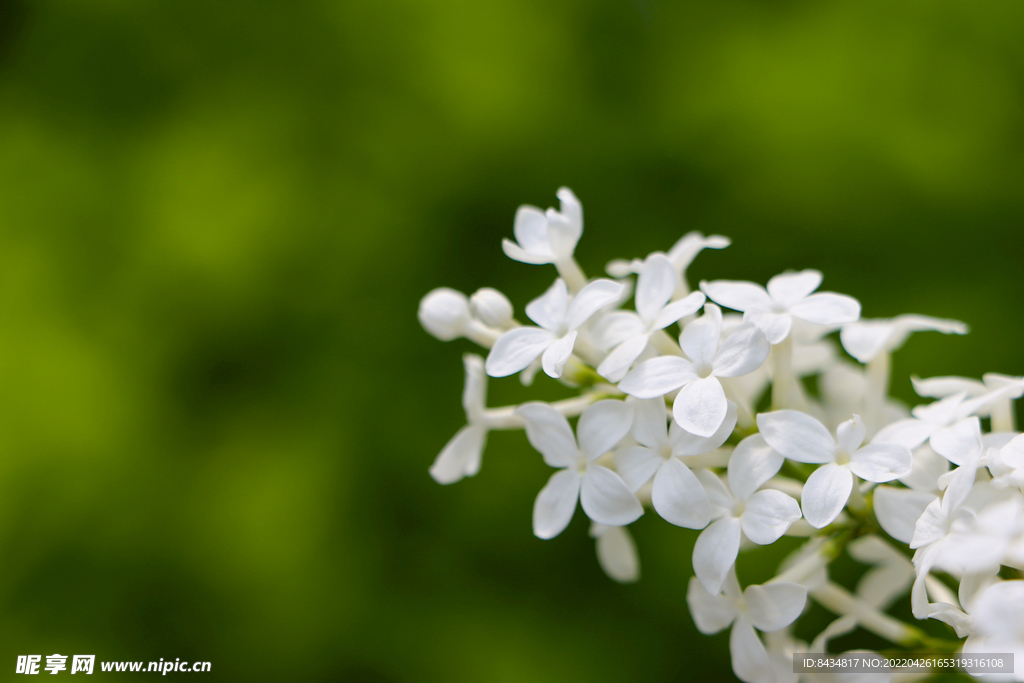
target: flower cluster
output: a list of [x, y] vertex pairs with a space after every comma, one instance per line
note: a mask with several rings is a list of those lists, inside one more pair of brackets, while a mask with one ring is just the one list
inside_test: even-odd
[[[980, 381], [953, 376], [912, 381], [918, 394], [934, 401], [909, 410], [888, 396], [891, 354], [915, 331], [965, 334], [961, 322], [914, 315], [862, 320], [860, 303], [846, 295], [818, 291], [823, 276], [815, 270], [781, 273], [766, 283], [708, 280], [691, 292], [685, 271], [701, 250], [727, 248], [729, 239], [689, 232], [667, 252], [607, 264], [608, 278], [587, 279], [573, 256], [584, 227], [582, 207], [570, 189], [561, 188], [559, 210], [520, 206], [504, 253], [518, 262], [555, 265], [559, 278], [523, 311], [532, 324], [521, 324], [507, 298], [492, 288], [468, 296], [450, 289], [434, 289], [420, 303], [419, 319], [428, 332], [444, 341], [465, 337], [490, 350], [485, 358], [466, 354], [463, 402], [468, 423], [445, 445], [429, 472], [444, 485], [477, 474], [489, 430], [524, 429], [528, 442], [555, 471], [535, 499], [532, 530], [547, 540], [565, 531], [579, 504], [590, 521], [600, 565], [617, 582], [636, 581], [640, 564], [628, 527], [649, 509], [672, 525], [701, 531], [694, 545], [688, 603], [697, 628], [708, 635], [729, 628], [734, 673], [745, 682], [795, 681], [793, 652], [825, 652], [829, 639], [861, 627], [909, 650], [1015, 653], [1019, 665], [1005, 680], [1024, 681], [1024, 436], [1015, 431], [1013, 401], [1024, 394], [1024, 378], [989, 373]], [[517, 375], [529, 386], [539, 370], [580, 392], [572, 399], [490, 408], [486, 405], [487, 378]], [[740, 586], [733, 566], [741, 549], [771, 544], [785, 535], [808, 539], [764, 585]], [[796, 641], [791, 629], [811, 598], [838, 618], [809, 644]], [[951, 626], [948, 638], [937, 638], [888, 614], [889, 607], [908, 593], [914, 617], [937, 619]], [[829, 564], [843, 552], [872, 567], [852, 589], [829, 579]]]

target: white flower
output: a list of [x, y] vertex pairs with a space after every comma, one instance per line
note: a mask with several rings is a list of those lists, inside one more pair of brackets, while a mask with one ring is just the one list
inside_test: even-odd
[[836, 325], [856, 321], [860, 315], [860, 305], [854, 298], [844, 295], [825, 292], [813, 293], [820, 285], [823, 276], [817, 270], [805, 270], [797, 273], [789, 272], [778, 275], [770, 279], [766, 289], [754, 283], [721, 280], [701, 283], [701, 289], [709, 298], [723, 306], [744, 312], [744, 319], [759, 325], [772, 345], [782, 342], [789, 334], [794, 318], [821, 325]]
[[465, 410], [468, 424], [458, 431], [437, 457], [430, 469], [430, 474], [438, 483], [445, 484], [453, 483], [467, 476], [473, 476], [479, 471], [482, 453], [486, 440], [488, 429], [485, 419], [487, 379], [482, 358], [474, 354], [463, 355], [465, 370], [465, 382], [463, 396], [463, 406]]
[[470, 323], [471, 317], [469, 303], [465, 295], [451, 288], [441, 287], [433, 290], [423, 297], [419, 306], [418, 317], [423, 327], [436, 338], [442, 341], [451, 341], [463, 336]]
[[520, 206], [515, 216], [514, 227], [515, 242], [505, 239], [502, 244], [505, 255], [517, 261], [533, 264], [552, 264], [572, 258], [574, 250], [582, 234], [583, 228], [583, 216], [580, 202], [569, 188], [562, 187], [556, 193], [561, 205], [561, 212], [549, 208], [546, 213], [535, 207], [527, 205]]
[[996, 488], [1019, 487], [1024, 486], [1024, 435], [1018, 435], [1000, 449], [993, 448], [988, 450], [986, 459], [988, 467], [993, 477], [992, 483]]
[[807, 591], [803, 586], [790, 583], [772, 583], [760, 586], [751, 585], [741, 592], [734, 572], [730, 572], [724, 587], [724, 595], [708, 592], [695, 578], [691, 578], [687, 594], [687, 603], [698, 630], [707, 635], [717, 633], [732, 625], [730, 637], [730, 649], [733, 671], [738, 678], [746, 683], [773, 683], [774, 679], [768, 655], [754, 628], [767, 632], [779, 631], [792, 623], [800, 616], [806, 603]]
[[571, 301], [564, 281], [559, 277], [543, 296], [526, 305], [526, 315], [541, 327], [524, 326], [509, 330], [496, 341], [487, 358], [486, 373], [495, 377], [509, 376], [526, 368], [540, 356], [545, 373], [556, 378], [561, 376], [563, 366], [572, 354], [578, 328], [600, 309], [616, 301], [623, 288], [621, 284], [605, 279], [598, 279], [585, 286]]
[[[667, 256], [676, 273], [677, 279], [675, 291], [673, 298], [678, 299], [685, 297], [688, 293], [688, 285], [686, 281], [686, 270], [698, 254], [705, 249], [722, 249], [729, 246], [732, 242], [727, 238], [720, 235], [713, 235], [706, 237], [699, 231], [691, 231], [682, 237], [669, 251]], [[618, 259], [607, 263], [606, 272], [613, 277], [620, 278], [626, 277], [630, 274], [641, 274], [645, 263], [639, 259], [628, 260]]]
[[527, 439], [550, 466], [563, 469], [553, 475], [536, 498], [533, 515], [534, 534], [543, 539], [550, 539], [562, 532], [570, 522], [578, 499], [590, 520], [610, 526], [625, 526], [643, 515], [643, 507], [618, 474], [593, 462], [617, 445], [630, 430], [632, 411], [623, 401], [603, 400], [592, 405], [581, 414], [577, 428], [578, 443], [566, 418], [548, 404], [538, 402], [523, 404], [514, 412], [524, 419]]
[[882, 443], [861, 447], [865, 434], [865, 428], [858, 415], [838, 426], [835, 439], [819, 421], [799, 411], [783, 410], [758, 415], [757, 422], [765, 441], [780, 454], [795, 461], [823, 465], [812, 473], [804, 485], [802, 503], [804, 517], [813, 527], [822, 528], [835, 520], [849, 499], [854, 483], [854, 475], [871, 482], [887, 482], [910, 473], [912, 465], [912, 455], [907, 448], [896, 444]]
[[999, 400], [1005, 398], [1016, 389], [1011, 384], [970, 398], [964, 390], [945, 397], [930, 404], [916, 406], [911, 411], [912, 417], [894, 422], [883, 427], [872, 439], [873, 443], [883, 442], [900, 444], [913, 449], [949, 428], [955, 423], [970, 416], [982, 413], [986, 407]]
[[985, 677], [997, 680], [1024, 681], [1024, 666], [1020, 666], [1024, 659], [1024, 580], [1011, 580], [996, 582], [984, 589], [972, 602], [969, 610], [975, 626], [975, 633], [966, 640], [963, 649], [964, 654], [1012, 653], [1014, 656], [1015, 674], [991, 675]]
[[696, 529], [703, 529], [711, 519], [710, 504], [702, 486], [683, 460], [688, 456], [702, 455], [718, 448], [728, 439], [736, 423], [736, 406], [730, 402], [729, 412], [718, 432], [710, 438], [697, 437], [685, 431], [673, 422], [670, 429], [666, 427], [668, 417], [663, 398], [644, 400], [628, 399], [635, 412], [631, 433], [640, 446], [620, 449], [615, 455], [616, 469], [631, 490], [636, 491], [654, 478], [651, 494], [653, 507], [666, 521], [679, 526]]
[[888, 486], [879, 486], [875, 488], [873, 501], [875, 515], [882, 529], [893, 538], [908, 545], [912, 540], [916, 523], [930, 503], [938, 499], [936, 493]]
[[596, 539], [596, 548], [599, 564], [608, 576], [619, 583], [633, 583], [639, 579], [640, 571], [639, 560], [635, 543], [627, 527], [609, 526], [596, 523], [591, 524], [590, 535]]
[[622, 380], [618, 388], [625, 393], [641, 398], [655, 398], [681, 388], [673, 403], [673, 415], [681, 427], [698, 436], [709, 437], [716, 433], [725, 419], [728, 405], [719, 377], [734, 377], [750, 373], [760, 367], [768, 355], [769, 347], [764, 335], [755, 325], [745, 323], [739, 327], [721, 343], [722, 315], [717, 305], [705, 305], [705, 314], [685, 327], [680, 337], [680, 345], [689, 360], [675, 356], [658, 357], [641, 363]]
[[757, 490], [769, 479], [777, 473], [783, 462], [782, 456], [772, 450], [759, 435], [755, 434], [743, 440], [735, 449], [728, 463], [728, 486], [718, 477], [708, 470], [700, 470], [695, 473], [707, 494], [716, 520], [701, 533], [694, 546], [693, 565], [696, 576], [709, 593], [717, 594], [736, 560], [742, 536], [759, 545], [768, 545], [778, 540], [801, 515], [799, 506], [793, 498], [777, 490]]
[[619, 311], [608, 314], [601, 320], [602, 334], [606, 342], [615, 346], [597, 369], [598, 373], [614, 382], [620, 381], [646, 347], [651, 334], [676, 322], [680, 319], [696, 312], [705, 303], [705, 296], [697, 291], [681, 300], [670, 303], [676, 289], [676, 274], [666, 255], [654, 253], [647, 258], [638, 278], [635, 296], [636, 312]]
[[968, 327], [964, 322], [912, 314], [908, 314], [889, 319], [861, 320], [846, 324], [841, 329], [840, 338], [844, 348], [848, 353], [862, 363], [866, 364], [872, 361], [881, 353], [890, 353], [900, 348], [912, 332], [931, 330], [949, 334], [953, 333], [962, 335], [967, 333]]

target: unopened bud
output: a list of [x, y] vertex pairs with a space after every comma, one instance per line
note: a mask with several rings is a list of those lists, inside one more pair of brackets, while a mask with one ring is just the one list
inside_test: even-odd
[[466, 296], [462, 293], [452, 289], [443, 287], [432, 290], [421, 300], [418, 312], [419, 321], [429, 333], [442, 341], [450, 341], [464, 336], [470, 321], [469, 303]]
[[507, 297], [498, 290], [491, 288], [481, 288], [474, 293], [468, 303], [473, 314], [486, 325], [503, 329], [513, 326], [513, 307]]

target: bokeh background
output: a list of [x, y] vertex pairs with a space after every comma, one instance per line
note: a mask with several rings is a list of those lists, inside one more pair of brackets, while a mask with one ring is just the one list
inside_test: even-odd
[[[380, 0], [373, 2], [202, 2], [195, 0], [0, 1], [0, 669], [12, 672], [17, 654], [96, 653], [103, 660], [189, 659], [214, 663], [204, 681], [328, 680], [378, 683], [731, 680], [726, 636], [698, 636], [684, 606], [693, 535], [648, 514], [634, 526], [644, 572], [640, 584], [619, 586], [601, 574], [582, 514], [553, 542], [531, 536], [531, 501], [551, 473], [519, 433], [493, 433], [480, 475], [447, 488], [433, 483], [426, 468], [461, 424], [462, 341], [443, 345], [418, 328], [417, 300], [432, 287], [498, 287], [520, 308], [549, 285], [554, 270], [508, 261], [499, 246], [520, 203], [552, 206], [557, 186], [570, 185], [585, 204], [586, 228], [576, 256], [590, 275], [600, 274], [606, 261], [666, 249], [689, 229], [729, 235], [734, 246], [699, 256], [692, 277], [760, 280], [788, 268], [820, 268], [827, 288], [859, 297], [868, 318], [914, 312], [965, 320], [973, 329], [966, 338], [916, 335], [896, 358], [893, 392], [912, 403], [909, 375], [1024, 373], [1021, 327], [1024, 184], [1024, 7], [1002, 0], [692, 1]], [[492, 405], [567, 392], [542, 377], [529, 395], [514, 378], [490, 383]], [[740, 562], [743, 580], [766, 579], [772, 556], [753, 554]]]

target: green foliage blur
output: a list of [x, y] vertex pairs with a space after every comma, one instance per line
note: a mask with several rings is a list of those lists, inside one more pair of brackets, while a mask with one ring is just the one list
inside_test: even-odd
[[[10, 676], [18, 654], [96, 653], [98, 660], [211, 660], [210, 681], [366, 681], [370, 683], [731, 680], [726, 635], [700, 637], [686, 612], [685, 597], [694, 535], [648, 514], [635, 525], [644, 578], [633, 586], [617, 585], [601, 574], [582, 513], [555, 541], [536, 540], [530, 526], [532, 499], [551, 473], [520, 433], [492, 434], [480, 475], [447, 488], [433, 483], [426, 468], [464, 419], [460, 405], [464, 340], [443, 345], [420, 330], [415, 314], [419, 298], [433, 287], [498, 287], [521, 309], [551, 283], [554, 269], [511, 262], [499, 250], [519, 203], [553, 206], [557, 187], [569, 185], [585, 204], [586, 228], [576, 256], [591, 276], [609, 260], [666, 249], [689, 229], [728, 235], [734, 246], [699, 256], [690, 277], [765, 280], [786, 268], [819, 268], [824, 288], [860, 298], [866, 318], [912, 312], [965, 320], [973, 329], [967, 337], [917, 334], [895, 358], [893, 393], [914, 403], [909, 375], [1024, 373], [1021, 315], [1024, 194], [1024, 6], [1002, 0], [809, 1], [413, 0], [274, 2], [119, 0], [0, 0], [0, 665]], [[512, 378], [491, 383], [491, 405], [568, 393], [543, 377], [529, 394]], [[744, 557], [741, 580], [764, 580], [781, 550]]]

